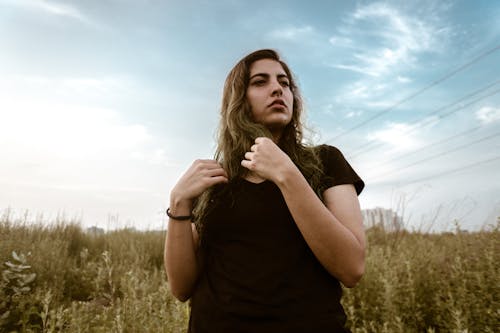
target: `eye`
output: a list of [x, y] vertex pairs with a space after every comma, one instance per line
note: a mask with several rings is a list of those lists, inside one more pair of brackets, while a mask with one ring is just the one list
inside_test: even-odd
[[266, 82], [265, 80], [261, 79], [257, 80], [256, 80], [252, 82], [252, 85], [261, 86], [265, 84]]
[[284, 80], [280, 82], [282, 86], [287, 87], [291, 86], [290, 85], [290, 83], [286, 80]]

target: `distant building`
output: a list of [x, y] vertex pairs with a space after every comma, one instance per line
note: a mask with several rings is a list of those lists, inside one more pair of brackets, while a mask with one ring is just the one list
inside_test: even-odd
[[400, 230], [404, 228], [403, 220], [404, 219], [391, 209], [377, 207], [373, 209], [366, 209], [362, 210], [363, 221], [365, 228], [377, 227], [381, 227], [388, 231], [396, 231]]
[[94, 226], [86, 229], [86, 231], [87, 233], [95, 236], [99, 235], [103, 235], [105, 233], [104, 229]]

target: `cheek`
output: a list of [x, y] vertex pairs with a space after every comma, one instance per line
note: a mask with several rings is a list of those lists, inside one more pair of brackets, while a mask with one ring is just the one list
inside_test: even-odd
[[253, 113], [256, 112], [257, 112], [261, 109], [263, 104], [261, 96], [259, 96], [259, 94], [255, 92], [249, 92], [251, 93], [247, 93], [247, 101], [251, 108]]
[[291, 102], [289, 102], [292, 109], [292, 111], [295, 103], [294, 102], [294, 97], [292, 92], [289, 92], [290, 96], [289, 94], [289, 101]]
[[256, 110], [258, 110], [258, 108], [256, 104], [256, 100], [254, 95], [252, 93], [248, 93], [247, 91], [246, 97], [247, 105], [248, 105], [251, 117], [255, 120], [257, 113], [256, 115]]
[[251, 105], [254, 105], [255, 98], [255, 94], [251, 90], [247, 90], [246, 97], [247, 102]]

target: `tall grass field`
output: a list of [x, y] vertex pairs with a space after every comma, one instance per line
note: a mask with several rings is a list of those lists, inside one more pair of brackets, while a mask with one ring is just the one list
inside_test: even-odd
[[[157, 231], [142, 232], [126, 229], [103, 233], [89, 233], [76, 223], [64, 221], [47, 225], [28, 224], [4, 214], [0, 219], [0, 332], [185, 332], [189, 315], [189, 304], [176, 301], [169, 292], [163, 265], [163, 253], [165, 232]], [[465, 232], [458, 229], [452, 233], [431, 234], [401, 230], [389, 232], [381, 224], [367, 229], [368, 242], [366, 272], [360, 284], [352, 289], [345, 289], [343, 302], [352, 332], [500, 332], [500, 232], [498, 220], [496, 226], [482, 232]]]

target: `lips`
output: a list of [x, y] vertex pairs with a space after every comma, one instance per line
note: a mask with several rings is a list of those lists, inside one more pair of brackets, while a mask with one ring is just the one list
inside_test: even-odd
[[270, 105], [269, 103], [269, 107], [276, 106], [281, 106], [286, 107], [286, 105], [284, 101], [285, 100], [279, 99], [274, 100]]

